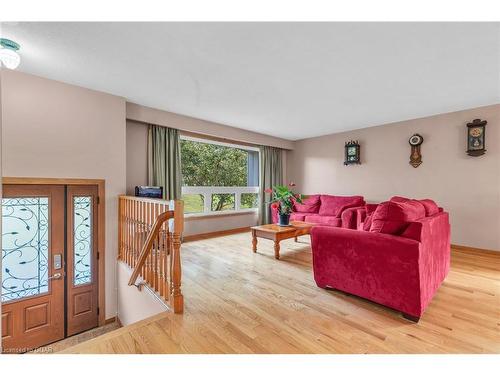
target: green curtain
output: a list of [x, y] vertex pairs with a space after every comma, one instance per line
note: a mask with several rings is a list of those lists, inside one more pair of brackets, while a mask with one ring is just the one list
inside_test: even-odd
[[260, 192], [259, 196], [260, 200], [259, 211], [259, 220], [260, 224], [264, 224], [271, 223], [271, 215], [269, 201], [271, 198], [270, 194], [263, 193], [265, 189], [271, 188], [276, 185], [283, 185], [283, 172], [282, 151], [281, 149], [268, 146], [260, 146]]
[[148, 132], [148, 184], [152, 186], [163, 186], [163, 198], [168, 200], [181, 198], [181, 168], [179, 130], [150, 124]]

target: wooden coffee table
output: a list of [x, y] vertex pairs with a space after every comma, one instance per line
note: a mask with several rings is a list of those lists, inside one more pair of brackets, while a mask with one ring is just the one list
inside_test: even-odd
[[279, 260], [280, 245], [280, 241], [287, 239], [294, 238], [297, 242], [297, 237], [310, 234], [311, 229], [314, 225], [298, 221], [292, 221], [289, 226], [284, 227], [276, 224], [269, 224], [251, 227], [252, 235], [252, 248], [254, 253], [257, 252], [257, 237], [268, 239], [274, 241], [274, 246], [275, 258]]

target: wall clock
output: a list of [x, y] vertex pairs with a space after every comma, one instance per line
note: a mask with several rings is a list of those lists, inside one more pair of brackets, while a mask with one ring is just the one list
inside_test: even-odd
[[344, 165], [357, 164], [361, 164], [360, 161], [360, 145], [358, 141], [350, 141], [345, 143], [345, 158]]
[[472, 122], [467, 124], [467, 154], [471, 156], [478, 156], [482, 155], [486, 152], [485, 145], [485, 127], [488, 121], [478, 119], [474, 119]]
[[423, 138], [422, 136], [418, 134], [413, 134], [409, 139], [409, 143], [411, 147], [411, 151], [409, 164], [416, 168], [422, 163], [422, 157], [420, 148], [422, 143], [423, 143]]

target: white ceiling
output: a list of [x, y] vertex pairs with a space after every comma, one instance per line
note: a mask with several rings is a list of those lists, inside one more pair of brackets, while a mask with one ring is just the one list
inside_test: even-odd
[[4, 23], [1, 30], [4, 37], [9, 37], [21, 44], [22, 62], [18, 70], [125, 97], [130, 101], [140, 104], [292, 140], [447, 112], [500, 102], [500, 26], [496, 23], [189, 23]]

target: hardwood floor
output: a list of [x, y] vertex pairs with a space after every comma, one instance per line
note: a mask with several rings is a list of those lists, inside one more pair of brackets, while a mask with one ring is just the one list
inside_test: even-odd
[[185, 314], [164, 313], [114, 331], [68, 349], [66, 353], [500, 353], [500, 256], [453, 249], [451, 271], [418, 324], [403, 319], [400, 313], [360, 298], [318, 288], [313, 281], [311, 265], [311, 252], [308, 236], [300, 237], [298, 244], [291, 240], [282, 241], [281, 260], [274, 259], [273, 241], [260, 240], [257, 253], [253, 255], [250, 232], [187, 243], [182, 246], [183, 290], [185, 298]]

